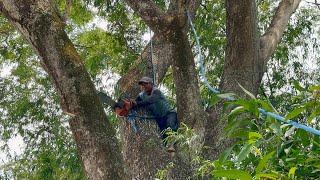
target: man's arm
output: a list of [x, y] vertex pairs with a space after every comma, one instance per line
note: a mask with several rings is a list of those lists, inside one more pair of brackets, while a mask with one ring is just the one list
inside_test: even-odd
[[144, 100], [142, 100], [140, 96], [137, 97], [135, 101], [136, 101], [135, 106], [139, 107], [140, 106], [144, 106], [155, 103], [156, 102], [161, 99], [161, 91], [157, 89], [153, 91], [153, 93]]

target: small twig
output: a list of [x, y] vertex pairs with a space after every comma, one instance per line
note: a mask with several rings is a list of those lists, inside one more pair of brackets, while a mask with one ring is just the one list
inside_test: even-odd
[[305, 1], [306, 3], [311, 4], [312, 4], [318, 7], [319, 10], [320, 8], [320, 3], [318, 3], [318, 0], [315, 0], [315, 2]]

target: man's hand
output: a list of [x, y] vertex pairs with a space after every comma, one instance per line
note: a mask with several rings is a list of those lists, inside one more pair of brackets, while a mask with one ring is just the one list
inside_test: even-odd
[[136, 106], [137, 104], [135, 100], [131, 99], [130, 101], [132, 102], [133, 106]]

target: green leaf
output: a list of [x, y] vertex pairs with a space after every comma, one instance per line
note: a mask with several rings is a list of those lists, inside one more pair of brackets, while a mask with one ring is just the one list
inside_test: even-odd
[[273, 151], [269, 153], [262, 158], [259, 163], [257, 167], [256, 168], [256, 173], [258, 173], [262, 171], [264, 167], [266, 167], [267, 164], [269, 159], [275, 154], [275, 151]]
[[249, 180], [253, 179], [252, 178], [252, 176], [248, 173], [244, 171], [238, 170], [215, 170], [212, 172], [212, 176], [213, 175], [217, 177], [224, 177], [232, 179]]
[[221, 100], [217, 95], [213, 95], [209, 100], [209, 104], [212, 106], [216, 104]]
[[281, 127], [279, 123], [274, 123], [270, 125], [270, 129], [272, 129], [274, 133], [278, 135], [282, 135], [283, 132], [282, 131]]
[[239, 154], [238, 155], [238, 160], [236, 161], [240, 162], [245, 159], [250, 152], [251, 148], [253, 145], [251, 144], [245, 144], [242, 148]]
[[[296, 158], [286, 158], [285, 161], [288, 162], [296, 160]], [[286, 151], [284, 152], [286, 152], [287, 149], [287, 151], [290, 150], [289, 148], [284, 150]]]
[[225, 150], [221, 155], [219, 159], [222, 163], [227, 160], [227, 159], [231, 153], [233, 148], [234, 148], [235, 145], [233, 145], [233, 146]]
[[320, 106], [319, 106], [315, 107], [315, 108], [312, 112], [311, 114], [307, 119], [308, 122], [311, 123], [311, 121], [315, 118], [320, 115]]
[[234, 101], [233, 100], [232, 104], [239, 105], [239, 106], [243, 106], [244, 109], [250, 112], [256, 116], [258, 117], [259, 113], [258, 107], [259, 107], [258, 103], [254, 100], [250, 99], [252, 100], [248, 100], [241, 99]]
[[313, 85], [309, 87], [309, 90], [312, 91], [319, 91], [320, 89], [320, 85]]
[[239, 130], [237, 127], [237, 131], [233, 133], [228, 137], [233, 138], [240, 138], [247, 139], [248, 137], [248, 132], [243, 130]]
[[290, 169], [288, 175], [290, 178], [294, 178], [295, 174], [295, 172], [297, 169], [297, 167], [293, 167], [291, 168]]
[[232, 116], [234, 114], [238, 114], [244, 112], [244, 110], [245, 110], [243, 106], [238, 106], [232, 110], [229, 114], [229, 116]]
[[256, 132], [248, 132], [248, 143], [250, 144], [254, 143], [258, 140], [262, 138], [262, 135]]
[[263, 100], [257, 99], [256, 102], [258, 102], [261, 106], [261, 107], [267, 111], [272, 112], [276, 112], [275, 108], [271, 105], [272, 104]]
[[295, 88], [296, 89], [300, 91], [305, 91], [306, 89], [302, 87], [298, 81], [296, 79], [295, 81], [294, 79], [293, 84]]
[[262, 135], [256, 132], [250, 132], [248, 133], [249, 139], [261, 139], [262, 137]]
[[233, 110], [229, 113], [228, 118], [231, 119], [235, 119], [236, 116], [246, 111], [246, 109], [242, 106], [237, 106], [236, 108], [232, 109]]
[[286, 117], [287, 121], [289, 119], [291, 119], [299, 115], [300, 113], [301, 115], [301, 111], [302, 112], [306, 109], [304, 107], [301, 107], [297, 108], [290, 112]]
[[266, 179], [277, 180], [278, 179], [278, 175], [274, 174], [258, 173], [260, 174], [256, 174], [255, 177], [257, 179], [262, 179], [260, 178]]

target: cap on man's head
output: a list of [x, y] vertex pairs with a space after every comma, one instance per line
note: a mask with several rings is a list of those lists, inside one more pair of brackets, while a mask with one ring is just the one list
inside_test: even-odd
[[139, 86], [140, 85], [143, 83], [149, 83], [153, 84], [153, 79], [148, 77], [142, 77], [138, 82]]

